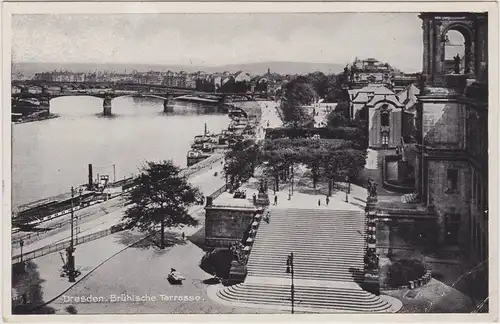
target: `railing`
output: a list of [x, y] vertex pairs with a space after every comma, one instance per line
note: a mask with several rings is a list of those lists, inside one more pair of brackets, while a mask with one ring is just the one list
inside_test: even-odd
[[224, 158], [224, 156], [222, 155], [218, 157], [210, 157], [205, 160], [199, 162], [195, 164], [191, 167], [185, 169], [181, 171], [179, 175], [187, 177], [199, 171], [212, 165], [216, 162], [218, 162]]
[[207, 197], [211, 197], [213, 199], [217, 198], [219, 196], [227, 190], [227, 184], [224, 184], [224, 185], [215, 191], [210, 195]]
[[[68, 240], [60, 243], [53, 244], [22, 254], [22, 260], [25, 261], [31, 260], [51, 253], [64, 250], [69, 247], [72, 241]], [[109, 235], [116, 232], [123, 230], [124, 228], [120, 226], [114, 226], [114, 227], [94, 233], [83, 236], [77, 237], [75, 238], [74, 242], [74, 246], [96, 240]], [[12, 257], [12, 262], [13, 264], [21, 262], [21, 255], [17, 255]]]

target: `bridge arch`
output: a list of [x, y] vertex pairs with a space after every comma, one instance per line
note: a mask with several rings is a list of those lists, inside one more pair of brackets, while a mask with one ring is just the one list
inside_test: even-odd
[[48, 105], [52, 99], [67, 97], [90, 97], [102, 99], [103, 111], [103, 116], [108, 116], [112, 115], [112, 101], [118, 98], [131, 97], [154, 98], [163, 100], [163, 112], [169, 112], [173, 109], [169, 105], [169, 101], [175, 98], [172, 96], [162, 96], [150, 94], [128, 93], [106, 93], [100, 94], [78, 93], [70, 94], [60, 94], [50, 95], [48, 99]]

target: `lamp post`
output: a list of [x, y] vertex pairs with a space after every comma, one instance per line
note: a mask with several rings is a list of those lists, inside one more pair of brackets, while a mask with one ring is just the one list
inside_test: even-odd
[[75, 250], [74, 245], [74, 210], [73, 199], [75, 194], [75, 190], [72, 186], [71, 188], [71, 232], [70, 245], [71, 246], [66, 249], [67, 253], [67, 268], [69, 280], [69, 282], [75, 282], [75, 269], [74, 256], [73, 254]]
[[294, 269], [293, 256], [293, 252], [291, 252], [287, 257], [286, 269], [286, 273], [290, 273], [291, 275], [291, 312], [293, 315], [294, 311], [294, 297], [295, 292], [294, 285]]
[[346, 175], [346, 182], [348, 183], [346, 187], [346, 196], [345, 201], [348, 202], [348, 195], [350, 191], [350, 181], [349, 176]]
[[24, 241], [22, 238], [19, 243], [20, 245], [20, 262], [22, 265], [23, 261], [23, 251]]

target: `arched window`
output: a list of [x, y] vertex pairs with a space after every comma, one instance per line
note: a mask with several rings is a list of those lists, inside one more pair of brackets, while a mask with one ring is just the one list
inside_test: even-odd
[[465, 38], [463, 34], [459, 31], [451, 29], [447, 32], [444, 40], [445, 44], [445, 73], [451, 74], [455, 73], [456, 74], [467, 73], [465, 56], [466, 52], [465, 45]]
[[381, 122], [381, 126], [385, 127], [389, 126], [389, 111], [382, 111], [380, 116]]

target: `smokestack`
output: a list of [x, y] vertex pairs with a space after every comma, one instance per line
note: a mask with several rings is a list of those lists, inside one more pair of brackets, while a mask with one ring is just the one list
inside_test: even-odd
[[93, 184], [93, 173], [92, 164], [88, 164], [88, 189], [89, 191], [92, 190]]

